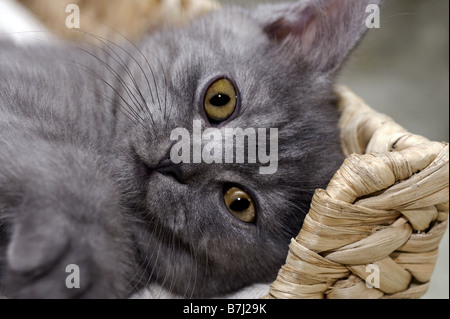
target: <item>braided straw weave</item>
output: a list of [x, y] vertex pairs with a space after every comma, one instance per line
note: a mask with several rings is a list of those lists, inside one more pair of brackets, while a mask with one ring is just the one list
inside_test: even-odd
[[[348, 156], [325, 190], [317, 190], [299, 236], [292, 240], [286, 263], [281, 269], [266, 298], [420, 298], [427, 290], [438, 254], [438, 246], [446, 230], [449, 210], [449, 147], [447, 143], [432, 142], [423, 137], [409, 133], [390, 118], [373, 110], [347, 88], [339, 87], [336, 92], [340, 98], [339, 106], [341, 113], [340, 125], [344, 151]], [[372, 280], [376, 270], [379, 284]]]

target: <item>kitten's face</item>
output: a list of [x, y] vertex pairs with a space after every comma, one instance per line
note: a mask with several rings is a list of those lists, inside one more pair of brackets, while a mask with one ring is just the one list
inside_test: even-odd
[[[180, 31], [163, 33], [144, 40], [139, 49], [127, 63], [132, 78], [122, 69], [122, 75], [132, 89], [121, 88], [121, 110], [118, 114], [118, 137], [124, 144], [127, 165], [123, 176], [131, 203], [126, 203], [140, 211], [141, 227], [136, 235], [141, 261], [149, 276], [168, 289], [185, 296], [208, 296], [230, 292], [255, 282], [267, 282], [273, 280], [284, 261], [290, 239], [296, 236], [306, 214], [315, 188], [324, 187], [342, 162], [337, 123], [338, 115], [332, 101], [331, 76], [335, 69], [318, 69], [319, 62], [310, 60], [300, 53], [284, 34], [277, 34], [278, 24], [288, 24], [278, 18], [289, 6], [272, 8], [277, 14], [263, 22], [268, 9], [264, 8], [255, 14], [233, 8], [211, 14]], [[265, 175], [260, 173], [260, 167], [268, 164], [248, 163], [248, 153], [244, 164], [198, 163], [185, 163], [171, 166], [167, 158], [175, 142], [170, 139], [172, 130], [183, 127], [193, 136], [193, 121], [202, 121], [202, 131], [208, 128], [218, 128], [224, 137], [226, 128], [264, 128], [270, 137], [270, 128], [278, 128], [278, 151], [276, 173]], [[235, 104], [220, 121], [213, 117], [215, 111], [235, 98]], [[214, 91], [214, 83], [227, 78], [218, 91]], [[214, 101], [211, 97], [216, 98], [211, 114], [206, 107]], [[240, 213], [250, 211], [250, 217], [243, 217]]]

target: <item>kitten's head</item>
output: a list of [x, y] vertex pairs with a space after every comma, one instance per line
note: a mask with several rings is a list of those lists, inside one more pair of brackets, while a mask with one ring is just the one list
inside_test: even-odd
[[[285, 259], [290, 239], [298, 234], [315, 188], [324, 188], [343, 160], [337, 123], [338, 116], [332, 92], [333, 79], [345, 59], [366, 30], [366, 5], [378, 1], [332, 0], [312, 0], [280, 5], [265, 5], [251, 11], [237, 8], [226, 8], [203, 17], [182, 30], [160, 33], [145, 39], [127, 60], [127, 70], [121, 66], [121, 75], [128, 85], [118, 82], [118, 137], [125, 144], [127, 165], [123, 168], [122, 181], [127, 183], [128, 205], [133, 208], [141, 226], [135, 235], [141, 261], [149, 277], [176, 293], [187, 296], [208, 296], [230, 292], [252, 283], [272, 281]], [[231, 128], [254, 131], [256, 135], [235, 146], [235, 151], [246, 149], [244, 163], [226, 163], [225, 142], [226, 130]], [[210, 135], [202, 143], [205, 155], [197, 152], [201, 144], [192, 141], [197, 124]], [[260, 168], [270, 165], [262, 163], [263, 141], [267, 141], [267, 153], [272, 152], [270, 174], [262, 174]], [[265, 129], [266, 138], [259, 140], [259, 128]], [[251, 163], [252, 147], [256, 150], [256, 163]], [[210, 157], [217, 159], [215, 163], [207, 164]], [[269, 147], [278, 145], [277, 153]], [[184, 162], [175, 165], [175, 158]]]

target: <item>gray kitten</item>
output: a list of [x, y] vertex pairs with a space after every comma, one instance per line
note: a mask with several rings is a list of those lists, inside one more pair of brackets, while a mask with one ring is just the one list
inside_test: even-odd
[[[305, 0], [297, 3], [261, 6], [251, 11], [233, 7], [214, 12], [179, 30], [161, 32], [145, 38], [137, 45], [119, 46], [101, 39], [102, 48], [76, 49], [68, 45], [45, 45], [24, 49], [5, 41], [0, 42], [0, 291], [6, 296], [16, 298], [98, 298], [125, 297], [154, 282], [177, 294], [187, 297], [211, 297], [229, 293], [254, 283], [272, 281], [285, 259], [290, 239], [298, 234], [315, 189], [324, 187], [343, 161], [337, 124], [338, 114], [332, 88], [337, 71], [365, 32], [366, 6], [375, 0]], [[177, 141], [170, 137], [175, 128], [184, 128], [192, 133], [194, 121], [201, 121], [203, 129], [216, 128], [223, 132], [228, 128], [278, 128], [277, 172], [273, 174], [260, 174], [260, 165], [249, 162], [175, 163], [172, 150]], [[80, 289], [68, 289], [66, 266], [75, 264], [80, 268]], [[252, 144], [249, 136], [244, 146], [234, 145], [235, 152]]]

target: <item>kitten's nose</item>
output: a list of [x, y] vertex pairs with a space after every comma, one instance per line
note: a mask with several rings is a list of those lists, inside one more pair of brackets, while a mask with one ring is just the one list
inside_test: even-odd
[[175, 165], [174, 164], [171, 159], [170, 156], [167, 156], [163, 158], [156, 167], [155, 170], [157, 170], [164, 169], [173, 165]]
[[181, 164], [174, 164], [170, 158], [170, 156], [165, 156], [159, 163], [155, 169], [155, 171], [156, 171], [164, 175], [173, 177], [174, 178], [179, 182], [181, 183], [182, 181], [182, 171]]

